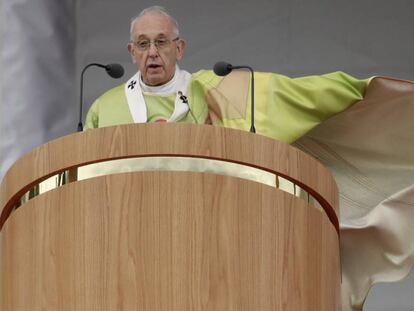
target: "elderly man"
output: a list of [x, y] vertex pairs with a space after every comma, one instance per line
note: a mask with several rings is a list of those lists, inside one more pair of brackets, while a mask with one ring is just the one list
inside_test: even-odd
[[[109, 91], [96, 100], [88, 113], [85, 128], [94, 128], [126, 123], [163, 122], [177, 122], [206, 123], [240, 129], [248, 130], [250, 126], [249, 74], [245, 72], [234, 72], [224, 78], [216, 76], [212, 71], [202, 70], [192, 75], [177, 66], [177, 62], [182, 59], [186, 43], [180, 36], [177, 22], [161, 7], [155, 6], [143, 10], [131, 23], [128, 51], [133, 63], [138, 67], [138, 72], [124, 84]], [[256, 102], [256, 125], [257, 133], [287, 142], [293, 141], [327, 118], [343, 110], [362, 98], [367, 82], [355, 79], [343, 73], [338, 72], [326, 75], [292, 79], [280, 75], [267, 73], [257, 73], [255, 94]]]

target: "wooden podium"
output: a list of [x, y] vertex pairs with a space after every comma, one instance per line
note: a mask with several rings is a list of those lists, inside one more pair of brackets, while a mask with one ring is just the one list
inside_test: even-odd
[[[87, 131], [57, 139], [37, 148], [17, 161], [4, 178], [0, 188], [1, 218], [1, 311], [61, 311], [119, 310], [172, 311], [227, 311], [234, 310], [257, 311], [340, 310], [340, 274], [337, 189], [333, 178], [321, 164], [302, 152], [288, 145], [257, 135], [229, 129], [176, 123], [164, 124], [125, 125]], [[257, 168], [289, 180], [316, 199], [318, 207], [293, 194], [258, 182], [214, 173], [171, 171], [144, 171], [110, 174], [67, 183], [34, 197], [16, 208], [23, 194], [50, 176], [90, 164], [118, 159], [153, 156], [202, 158], [224, 161]]]

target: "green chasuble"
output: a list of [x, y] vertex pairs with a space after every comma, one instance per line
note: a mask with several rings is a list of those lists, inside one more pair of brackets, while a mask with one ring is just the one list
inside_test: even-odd
[[[342, 111], [363, 98], [364, 92], [369, 80], [358, 80], [344, 73], [339, 72], [318, 76], [310, 76], [299, 78], [290, 78], [272, 73], [263, 73], [257, 72], [255, 76], [255, 125], [257, 133], [289, 143], [295, 140], [326, 119]], [[194, 74], [188, 87], [187, 94], [190, 110], [180, 122], [188, 122], [201, 124], [205, 123], [248, 131], [250, 127], [250, 72], [236, 71], [223, 78], [216, 75], [211, 71], [203, 70]], [[126, 97], [123, 84], [108, 91], [96, 100], [91, 107], [86, 118], [85, 129], [103, 127], [133, 122]], [[162, 119], [168, 119], [174, 108], [175, 93], [168, 96], [159, 96], [144, 93], [148, 116], [148, 122], [152, 122]]]

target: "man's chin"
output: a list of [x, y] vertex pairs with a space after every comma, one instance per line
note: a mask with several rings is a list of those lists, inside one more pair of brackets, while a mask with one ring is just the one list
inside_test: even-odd
[[145, 84], [149, 86], [159, 86], [164, 84], [168, 81], [161, 79], [148, 79], [146, 82], [144, 79]]
[[144, 79], [145, 84], [146, 84], [149, 86], [159, 86], [164, 84], [171, 80], [164, 76], [166, 75], [159, 74], [159, 75], [154, 74], [152, 75], [147, 75], [146, 79]]

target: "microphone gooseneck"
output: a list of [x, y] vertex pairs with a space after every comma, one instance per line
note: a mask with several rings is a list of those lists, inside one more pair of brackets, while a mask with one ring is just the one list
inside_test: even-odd
[[248, 69], [251, 73], [251, 123], [250, 132], [252, 133], [256, 133], [256, 130], [254, 124], [254, 74], [254, 70], [249, 66], [234, 66], [229, 63], [222, 61], [215, 63], [213, 70], [216, 75], [221, 76], [225, 76], [229, 74], [232, 70], [237, 69]]
[[81, 73], [80, 86], [80, 99], [79, 120], [77, 130], [79, 132], [83, 131], [82, 115], [83, 105], [83, 84], [84, 74], [86, 70], [90, 67], [94, 66], [98, 67], [103, 68], [106, 70], [107, 74], [113, 78], [119, 78], [123, 76], [124, 74], [124, 68], [119, 64], [114, 63], [112, 64], [105, 65], [97, 63], [90, 63], [84, 67]]

